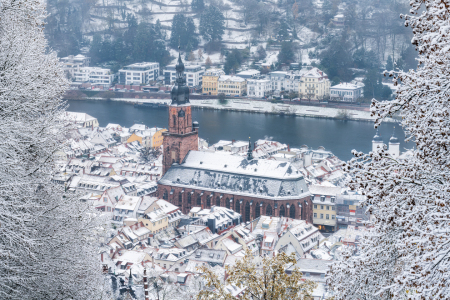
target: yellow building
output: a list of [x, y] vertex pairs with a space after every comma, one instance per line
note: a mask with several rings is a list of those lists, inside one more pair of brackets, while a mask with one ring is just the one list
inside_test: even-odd
[[330, 95], [330, 87], [331, 85], [327, 75], [323, 72], [317, 68], [313, 68], [302, 75], [298, 88], [299, 97], [302, 99], [319, 100], [326, 98]]
[[222, 93], [226, 95], [235, 96], [235, 95], [240, 96], [241, 96], [245, 93], [247, 88], [246, 80], [243, 78], [236, 76], [223, 75], [219, 77], [218, 86], [218, 93]]
[[127, 139], [126, 143], [131, 143], [135, 141], [138, 141], [142, 146], [142, 137], [138, 135], [135, 133], [134, 133]]
[[163, 137], [162, 133], [168, 130], [164, 128], [155, 128], [158, 130], [153, 134], [152, 138], [151, 147], [154, 148], [160, 147], [163, 143]]
[[322, 231], [335, 231], [337, 223], [336, 216], [336, 197], [340, 192], [340, 187], [328, 186], [315, 185], [311, 185], [309, 189], [312, 195], [311, 197], [313, 204], [313, 224], [318, 227]]
[[166, 229], [168, 226], [168, 217], [166, 213], [162, 210], [161, 209], [157, 209], [155, 210], [150, 212], [145, 215], [145, 216], [138, 219], [138, 222], [142, 222], [146, 228], [150, 230], [153, 234], [160, 232], [162, 230]]
[[225, 75], [224, 71], [220, 69], [207, 69], [203, 75], [202, 80], [202, 93], [210, 95], [217, 95], [218, 93], [218, 82], [219, 78], [221, 75]]

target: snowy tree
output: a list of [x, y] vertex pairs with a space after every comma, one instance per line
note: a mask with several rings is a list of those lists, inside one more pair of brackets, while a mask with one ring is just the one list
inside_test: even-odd
[[238, 298], [245, 300], [293, 300], [308, 299], [316, 285], [313, 281], [302, 279], [302, 274], [296, 267], [289, 276], [285, 271], [286, 268], [297, 262], [294, 255], [287, 256], [285, 253], [280, 253], [273, 257], [264, 257], [260, 263], [255, 262], [253, 255], [247, 250], [244, 257], [236, 262], [235, 266], [225, 266], [227, 276], [224, 284], [213, 269], [203, 266], [199, 268], [203, 272], [206, 279], [206, 288], [200, 292], [197, 299], [202, 300], [210, 299], [225, 300], [229, 300], [236, 299], [226, 287], [226, 285], [232, 285], [243, 289], [242, 295]]
[[51, 181], [56, 170], [53, 160], [55, 151], [62, 146], [65, 127], [59, 120], [64, 107], [60, 99], [68, 84], [55, 53], [49, 53], [43, 31], [44, 25], [43, 21], [46, 15], [44, 1], [14, 0], [5, 0], [0, 2], [0, 135], [1, 139], [0, 150], [0, 299], [95, 299], [100, 297], [102, 284], [101, 269], [98, 257], [95, 231], [98, 225], [93, 208], [79, 202], [75, 195], [65, 193], [64, 186], [59, 186]]
[[199, 28], [199, 31], [202, 36], [207, 42], [220, 41], [222, 40], [222, 36], [224, 33], [224, 17], [221, 11], [217, 7], [210, 5], [205, 10], [201, 16]]
[[371, 109], [373, 114], [377, 116], [376, 127], [387, 116], [400, 113], [402, 117], [401, 124], [407, 135], [407, 140], [414, 141], [416, 148], [408, 159], [395, 159], [388, 154], [385, 147], [368, 154], [354, 152], [356, 157], [352, 159], [347, 167], [353, 178], [350, 184], [353, 189], [363, 189], [367, 199], [363, 204], [373, 216], [374, 220], [371, 224], [371, 228], [361, 242], [362, 247], [358, 256], [352, 256], [348, 250], [344, 254], [344, 258], [331, 268], [328, 282], [337, 294], [335, 299], [450, 299], [450, 231], [450, 117], [449, 88], [450, 84], [448, 67], [450, 63], [448, 52], [450, 47], [449, 32], [450, 7], [448, 1], [420, 0], [410, 0], [411, 7], [410, 15], [405, 15], [405, 24], [413, 29], [414, 36], [412, 41], [419, 53], [418, 68], [407, 72], [388, 72], [389, 76], [394, 76], [394, 84], [400, 83], [396, 100], [389, 102], [381, 102], [373, 101]]

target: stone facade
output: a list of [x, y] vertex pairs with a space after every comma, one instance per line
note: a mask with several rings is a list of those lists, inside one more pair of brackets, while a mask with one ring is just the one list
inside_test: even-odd
[[[204, 208], [209, 208], [214, 205], [229, 208], [234, 210], [242, 215], [243, 222], [251, 221], [262, 215], [274, 216], [278, 217], [282, 216], [304, 220], [312, 224], [313, 220], [313, 206], [310, 195], [301, 199], [281, 200], [275, 200], [253, 197], [206, 191], [195, 189], [159, 184], [157, 193], [158, 197], [168, 201], [173, 204], [179, 206], [184, 214], [188, 214], [192, 207], [198, 206]], [[259, 205], [259, 212], [257, 208]]]
[[169, 130], [163, 133], [164, 138], [163, 141], [163, 173], [164, 175], [173, 163], [178, 163], [179, 165], [190, 150], [198, 150], [198, 133], [197, 129], [193, 129], [191, 107], [189, 103], [184, 105], [170, 106], [169, 109]]

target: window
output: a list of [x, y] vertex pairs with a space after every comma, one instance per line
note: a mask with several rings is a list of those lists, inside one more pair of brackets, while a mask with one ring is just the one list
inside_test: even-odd
[[323, 219], [323, 214], [320, 214], [320, 219]]
[[325, 196], [321, 196], [320, 199], [321, 202], [324, 202], [325, 200]]
[[326, 210], [330, 210], [330, 207], [328, 206], [326, 206]]
[[335, 210], [335, 206], [332, 206], [332, 210]]
[[334, 203], [335, 203], [335, 201], [336, 197], [331, 197], [331, 202]]
[[329, 219], [329, 214], [326, 214], [326, 219]]
[[314, 209], [317, 209], [317, 205], [314, 205]]
[[323, 204], [322, 206], [321, 204], [320, 209], [323, 210], [324, 208]]
[[104, 197], [103, 200], [105, 202], [107, 202], [107, 197]]
[[314, 213], [314, 218], [317, 218], [317, 213]]
[[334, 220], [335, 219], [335, 215], [332, 215], [332, 219]]

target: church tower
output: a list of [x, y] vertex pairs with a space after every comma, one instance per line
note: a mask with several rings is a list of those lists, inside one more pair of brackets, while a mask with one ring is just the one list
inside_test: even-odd
[[169, 107], [169, 130], [163, 133], [163, 176], [173, 163], [177, 163], [180, 164], [190, 150], [198, 150], [198, 122], [192, 122], [192, 117], [191, 106], [189, 100], [189, 88], [186, 84], [186, 80], [184, 74], [184, 65], [181, 59], [181, 54], [179, 54], [178, 62], [176, 66], [177, 80], [171, 92], [171, 97], [172, 101]]

